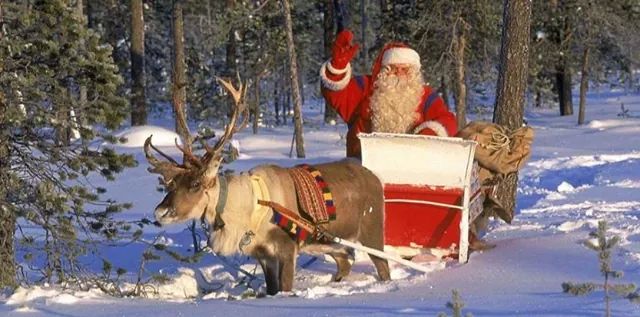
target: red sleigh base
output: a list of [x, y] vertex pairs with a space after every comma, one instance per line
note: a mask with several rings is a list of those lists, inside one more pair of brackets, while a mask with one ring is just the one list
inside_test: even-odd
[[473, 160], [476, 142], [454, 138], [381, 133], [359, 134], [362, 145], [362, 164], [374, 172], [383, 181], [385, 198], [385, 226], [384, 233], [385, 245], [393, 248], [401, 254], [409, 256], [418, 254], [426, 249], [438, 249], [437, 254], [457, 253], [459, 262], [467, 262], [469, 242], [469, 225], [480, 213], [482, 206], [482, 197], [477, 177], [477, 166]]

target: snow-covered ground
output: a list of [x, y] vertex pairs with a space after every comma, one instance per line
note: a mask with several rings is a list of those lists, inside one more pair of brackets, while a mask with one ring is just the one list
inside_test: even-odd
[[[441, 312], [452, 313], [444, 306], [451, 298], [451, 289], [458, 290], [465, 304], [465, 311], [477, 316], [602, 316], [605, 312], [602, 292], [580, 297], [563, 294], [561, 282], [602, 282], [596, 253], [581, 245], [600, 220], [608, 220], [612, 232], [623, 238], [620, 246], [613, 254], [613, 268], [626, 272], [620, 282], [640, 282], [640, 119], [640, 96], [608, 91], [590, 93], [587, 112], [588, 125], [576, 126], [576, 116], [559, 117], [556, 110], [527, 110], [527, 121], [536, 131], [532, 157], [521, 173], [518, 198], [518, 214], [511, 225], [495, 221], [485, 238], [498, 246], [490, 251], [472, 253], [468, 264], [460, 265], [453, 262], [435, 264], [431, 273], [421, 274], [391, 262], [393, 281], [384, 283], [376, 281], [373, 265], [359, 253], [352, 273], [343, 283], [330, 282], [335, 266], [324, 258], [298, 269], [292, 293], [263, 298], [246, 297], [248, 288], [242, 274], [236, 270], [238, 266], [261, 277], [260, 269], [253, 261], [240, 256], [221, 259], [209, 254], [196, 264], [186, 265], [165, 259], [147, 264], [150, 271], [168, 273], [172, 278], [167, 284], [157, 286], [158, 294], [149, 299], [109, 297], [94, 289], [81, 292], [48, 287], [19, 288], [14, 294], [0, 295], [0, 316], [281, 316], [285, 315], [318, 316], [434, 316]], [[128, 170], [113, 183], [102, 184], [117, 201], [131, 201], [135, 206], [121, 215], [129, 220], [152, 217], [154, 207], [163, 196], [155, 190], [158, 176], [149, 174], [141, 147], [144, 138], [152, 131], [155, 143], [168, 153], [179, 156], [173, 145], [173, 134], [154, 126], [125, 132], [130, 142], [118, 150], [134, 153], [141, 164], [136, 168]], [[227, 167], [236, 171], [245, 170], [258, 164], [269, 163], [291, 166], [303, 161], [289, 158], [292, 127], [262, 128], [257, 136], [245, 130], [236, 136], [242, 154], [239, 160]], [[343, 157], [345, 125], [325, 126], [320, 123], [318, 107], [308, 106], [305, 133], [306, 162], [314, 163], [335, 160]], [[160, 228], [149, 228], [143, 238], [150, 242], [159, 234], [164, 243], [188, 255], [191, 237], [183, 224]], [[124, 267], [130, 272], [136, 271], [144, 244], [130, 245], [103, 249], [115, 267]], [[612, 316], [640, 316], [640, 307], [618, 297], [612, 301]], [[622, 101], [633, 117], [618, 117]], [[157, 119], [157, 125], [171, 128], [174, 121]], [[250, 281], [250, 288], [261, 290], [262, 279]], [[311, 257], [304, 255], [298, 260], [299, 266], [308, 262]], [[88, 264], [99, 269], [101, 261], [89, 259]]]

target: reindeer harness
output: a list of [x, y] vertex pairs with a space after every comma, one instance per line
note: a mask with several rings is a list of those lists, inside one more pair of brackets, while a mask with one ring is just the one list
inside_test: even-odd
[[[315, 226], [336, 219], [336, 210], [330, 189], [318, 170], [306, 164], [302, 164], [288, 170], [294, 183], [301, 211], [307, 215]], [[252, 238], [256, 233], [274, 207], [271, 203], [271, 198], [266, 184], [263, 178], [258, 175], [250, 175], [249, 180], [253, 194], [254, 206], [250, 218], [250, 229], [245, 232], [239, 244], [240, 251], [252, 242]], [[309, 231], [297, 221], [292, 220], [289, 214], [284, 214], [277, 208], [273, 214], [272, 222], [293, 235], [300, 244], [312, 241], [316, 235]], [[218, 200], [215, 208], [216, 214], [212, 227], [213, 232], [222, 229], [225, 224], [220, 216], [224, 211], [228, 194], [228, 182], [225, 176], [218, 176], [219, 188]], [[203, 228], [207, 230], [204, 223], [204, 213], [203, 216]]]
[[[218, 200], [215, 208], [216, 214], [214, 222], [212, 228], [214, 232], [221, 229], [225, 226], [225, 222], [222, 220], [221, 215], [223, 212], [226, 204], [228, 193], [228, 182], [225, 175], [218, 176], [219, 190]], [[204, 226], [205, 223], [204, 218], [206, 213], [206, 209], [202, 217], [201, 222]]]
[[319, 170], [307, 164], [302, 164], [288, 170], [294, 182], [299, 205], [302, 211], [309, 215], [314, 222], [319, 224], [328, 222], [336, 219], [336, 210], [331, 192], [328, 185], [324, 180]]

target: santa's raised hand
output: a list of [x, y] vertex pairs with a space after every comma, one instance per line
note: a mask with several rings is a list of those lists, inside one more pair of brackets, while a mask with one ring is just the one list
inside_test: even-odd
[[332, 53], [331, 66], [335, 69], [340, 70], [345, 68], [350, 62], [358, 51], [359, 47], [358, 43], [353, 43], [353, 34], [350, 30], [346, 29], [339, 33], [336, 37], [335, 41], [332, 48]]

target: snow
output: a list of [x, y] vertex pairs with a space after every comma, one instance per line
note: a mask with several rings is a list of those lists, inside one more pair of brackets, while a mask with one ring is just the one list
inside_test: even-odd
[[115, 136], [119, 138], [125, 137], [127, 141], [120, 144], [119, 145], [123, 147], [134, 147], [139, 148], [143, 146], [145, 141], [149, 136], [153, 136], [152, 141], [153, 145], [158, 146], [174, 146], [177, 138], [178, 145], [182, 145], [180, 137], [173, 131], [165, 128], [154, 126], [137, 126], [129, 128], [118, 133]]
[[[352, 273], [342, 283], [330, 282], [336, 267], [327, 256], [303, 267], [312, 257], [300, 255], [293, 291], [263, 298], [254, 294], [264, 292], [262, 273], [255, 262], [241, 255], [223, 258], [208, 254], [198, 263], [186, 265], [164, 258], [160, 261], [146, 263], [150, 272], [167, 274], [169, 281], [153, 283], [157, 293], [150, 292], [147, 298], [113, 298], [95, 289], [82, 291], [44, 285], [19, 288], [12, 294], [0, 294], [0, 316], [281, 316], [285, 315], [318, 316], [434, 316], [441, 312], [452, 313], [445, 306], [453, 289], [458, 290], [465, 305], [464, 311], [477, 316], [602, 316], [605, 312], [602, 292], [576, 297], [562, 293], [561, 282], [602, 282], [597, 255], [583, 245], [600, 220], [608, 220], [611, 233], [621, 236], [621, 244], [612, 254], [614, 269], [624, 271], [624, 277], [619, 282], [640, 282], [640, 118], [640, 95], [630, 95], [614, 91], [597, 91], [589, 94], [585, 126], [576, 126], [577, 116], [559, 117], [556, 110], [527, 110], [526, 117], [536, 134], [531, 158], [519, 175], [518, 213], [511, 225], [494, 220], [484, 238], [497, 246], [492, 250], [471, 253], [468, 264], [452, 262], [431, 262], [432, 272], [423, 274], [391, 262], [391, 282], [380, 282], [375, 277], [375, 269], [364, 254], [357, 253]], [[241, 158], [226, 167], [238, 172], [266, 162], [290, 167], [301, 162], [315, 163], [341, 159], [344, 154], [346, 125], [322, 125], [318, 103], [305, 105], [305, 138], [306, 160], [289, 158], [292, 127], [263, 127], [257, 136], [246, 130], [234, 137], [241, 150]], [[126, 220], [152, 216], [154, 207], [162, 198], [162, 193], [156, 191], [157, 175], [149, 174], [141, 146], [148, 135], [153, 134], [153, 142], [165, 152], [179, 160], [181, 154], [174, 146], [173, 120], [168, 119], [149, 126], [128, 129], [119, 133], [129, 141], [115, 148], [135, 155], [140, 165], [121, 174], [117, 182], [95, 184], [107, 188], [109, 197], [134, 203], [134, 208], [121, 214]], [[191, 237], [183, 224], [160, 228], [149, 228], [144, 237], [146, 242], [157, 241], [188, 255]], [[104, 247], [103, 253], [113, 260], [114, 267], [125, 267], [130, 272], [136, 272], [144, 244]], [[640, 316], [640, 306], [615, 297], [612, 301], [612, 316]], [[618, 117], [621, 101], [634, 117]], [[238, 268], [256, 275], [256, 280], [246, 279]], [[89, 263], [88, 267], [99, 273], [100, 265]], [[132, 281], [135, 276], [130, 273], [126, 276]]]

